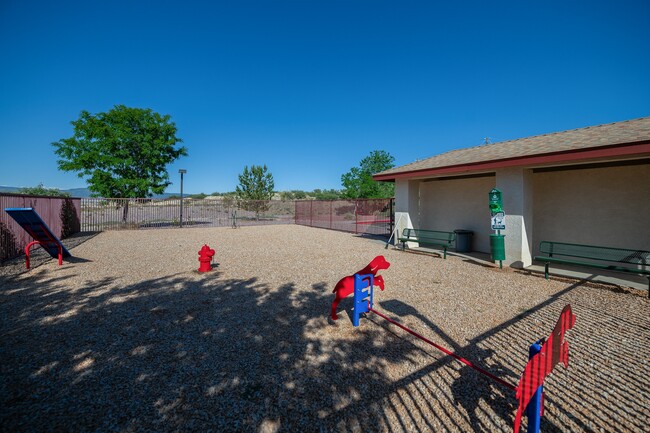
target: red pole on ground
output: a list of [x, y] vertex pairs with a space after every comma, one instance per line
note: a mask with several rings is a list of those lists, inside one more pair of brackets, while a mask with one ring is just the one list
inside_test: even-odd
[[494, 380], [504, 386], [516, 392], [517, 391], [517, 387], [503, 380], [489, 372], [473, 364], [469, 361], [455, 354], [443, 347], [429, 340], [421, 335], [384, 315], [373, 308], [369, 308], [370, 311], [378, 315], [393, 324], [440, 350], [446, 354], [451, 356], [461, 362]]

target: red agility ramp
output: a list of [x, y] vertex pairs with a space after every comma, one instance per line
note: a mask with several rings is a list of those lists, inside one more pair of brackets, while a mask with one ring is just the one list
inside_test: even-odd
[[63, 257], [70, 257], [71, 255], [58, 238], [52, 232], [47, 225], [33, 208], [5, 208], [5, 210], [25, 231], [31, 235], [34, 240], [25, 247], [26, 259], [26, 266], [28, 270], [30, 266], [29, 255], [29, 251], [32, 246], [39, 243], [53, 258], [58, 258], [58, 264], [61, 265]]

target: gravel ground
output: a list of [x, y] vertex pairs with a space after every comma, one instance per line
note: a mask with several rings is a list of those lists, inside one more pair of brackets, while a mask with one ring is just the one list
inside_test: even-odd
[[[0, 431], [14, 432], [357, 431], [415, 432], [420, 431], [511, 432], [517, 404], [512, 391], [370, 313], [357, 329], [351, 325], [351, 297], [340, 303], [338, 322], [328, 318], [334, 284], [342, 277], [358, 271], [377, 255], [384, 255], [392, 266], [383, 272], [387, 290], [375, 292], [375, 308], [514, 385], [526, 363], [528, 344], [550, 333], [564, 305], [571, 304], [578, 321], [568, 335], [571, 361], [568, 370], [559, 365], [547, 381], [542, 432], [643, 432], [650, 426], [648, 356], [638, 352], [650, 342], [649, 302], [644, 291], [557, 278], [546, 281], [542, 276], [490, 266], [465, 258], [415, 254], [385, 248], [382, 242], [339, 232], [289, 225], [285, 226], [105, 232], [93, 237], [81, 235], [68, 247], [74, 257], [59, 267], [53, 259], [23, 273], [24, 261], [12, 260], [0, 266], [0, 400]], [[205, 242], [217, 250], [215, 271], [198, 274], [198, 251]]]

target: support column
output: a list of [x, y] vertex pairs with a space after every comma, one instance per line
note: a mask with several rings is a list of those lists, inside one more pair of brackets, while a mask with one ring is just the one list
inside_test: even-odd
[[523, 268], [532, 265], [532, 237], [533, 215], [533, 199], [532, 170], [514, 167], [500, 170], [496, 174], [496, 187], [502, 191], [503, 197], [503, 205], [506, 216], [505, 223], [507, 228], [500, 232], [505, 235], [505, 245], [506, 259], [503, 264], [517, 268]]
[[[419, 227], [419, 191], [420, 181], [398, 180], [395, 183], [395, 220], [397, 231], [401, 234], [404, 228], [415, 228]], [[419, 245], [414, 242], [408, 242], [409, 247], [415, 247]], [[396, 246], [400, 243], [395, 235], [394, 243]]]

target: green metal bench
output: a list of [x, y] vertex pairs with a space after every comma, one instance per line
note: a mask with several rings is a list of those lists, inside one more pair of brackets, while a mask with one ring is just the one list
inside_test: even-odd
[[447, 250], [455, 240], [456, 234], [453, 232], [449, 232], [419, 229], [409, 228], [405, 228], [398, 239], [402, 244], [402, 250], [404, 250], [406, 246], [406, 242], [417, 242], [421, 244], [437, 246], [443, 248], [443, 258], [446, 259]]
[[535, 256], [534, 259], [545, 263], [545, 278], [549, 278], [549, 263], [559, 263], [591, 267], [646, 276], [649, 280], [649, 298], [650, 296], [650, 251], [573, 244], [556, 242], [542, 241], [540, 245], [540, 252], [548, 256]]

